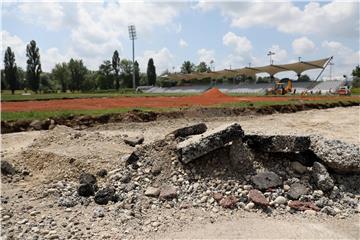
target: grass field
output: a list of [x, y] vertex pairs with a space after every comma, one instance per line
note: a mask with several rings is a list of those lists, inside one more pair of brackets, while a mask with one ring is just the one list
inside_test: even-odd
[[16, 91], [13, 96], [10, 91], [3, 91], [1, 94], [1, 102], [16, 101], [22, 101], [41, 100], [64, 99], [90, 98], [116, 97], [133, 97], [156, 96], [181, 96], [196, 95], [192, 93], [185, 94], [187, 93], [165, 93], [160, 94], [156, 93], [137, 93], [131, 89], [127, 89], [116, 92], [112, 91], [113, 92], [103, 92], [83, 93], [79, 92], [69, 93], [45, 93], [39, 94], [31, 93], [31, 95], [22, 95], [23, 91]]

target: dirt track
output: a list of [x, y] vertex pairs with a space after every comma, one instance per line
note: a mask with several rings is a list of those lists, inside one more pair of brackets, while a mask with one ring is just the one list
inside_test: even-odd
[[[332, 239], [359, 239], [359, 213], [351, 218], [342, 219], [321, 215], [289, 214], [269, 217], [260, 212], [233, 211], [222, 209], [216, 213], [203, 211], [200, 207], [180, 210], [166, 209], [151, 211], [141, 219], [142, 223], [148, 220], [162, 223], [155, 232], [151, 225], [141, 226], [133, 219], [124, 224], [121, 222], [125, 214], [114, 216], [119, 206], [114, 204], [105, 207], [106, 211], [105, 217], [100, 220], [92, 218], [93, 210], [96, 206], [93, 202], [88, 206], [76, 206], [69, 212], [64, 212], [64, 208], [53, 204], [58, 198], [43, 198], [44, 191], [59, 184], [58, 180], [77, 181], [80, 170], [95, 172], [102, 168], [113, 170], [119, 163], [119, 155], [131, 152], [132, 148], [124, 144], [121, 139], [124, 134], [131, 136], [143, 134], [147, 143], [162, 138], [171, 131], [181, 126], [204, 121], [211, 129], [227, 122], [239, 122], [247, 134], [259, 132], [270, 134], [318, 134], [331, 139], [338, 139], [360, 145], [360, 131], [358, 127], [360, 123], [360, 107], [349, 107], [320, 110], [313, 110], [287, 114], [278, 114], [263, 116], [245, 116], [214, 118], [187, 118], [141, 123], [114, 123], [96, 126], [85, 131], [75, 131], [69, 128], [60, 128], [50, 131], [36, 131], [2, 135], [2, 157], [13, 163], [16, 167], [25, 166], [31, 172], [31, 176], [17, 182], [2, 182], [2, 194], [12, 200], [4, 207], [14, 212], [12, 219], [15, 225], [5, 227], [2, 222], [2, 229], [12, 229], [16, 234], [20, 233], [15, 224], [25, 218], [29, 221], [26, 225], [39, 223], [42, 216], [46, 216], [44, 221], [47, 228], [46, 219], [51, 217], [56, 223], [55, 228], [58, 235], [63, 236], [73, 230], [70, 225], [78, 224], [74, 227], [80, 229], [76, 234], [81, 233], [83, 239], [99, 239], [107, 237], [111, 239], [131, 239], [132, 237], [140, 239], [172, 239], [176, 238], [185, 239], [201, 238], [224, 239], [254, 238], [293, 239], [315, 238]], [[35, 210], [41, 212], [34, 217], [29, 214]], [[23, 237], [27, 236], [33, 230], [28, 230]], [[77, 160], [72, 164], [68, 161], [72, 159]]]
[[248, 103], [249, 102], [273, 102], [294, 101], [294, 103], [299, 102], [313, 100], [338, 100], [349, 101], [359, 99], [359, 97], [346, 97], [330, 96], [326, 97], [312, 96], [294, 96], [288, 97], [266, 96], [262, 97], [256, 96], [252, 96], [234, 97], [226, 95], [217, 90], [213, 89], [199, 96], [174, 97], [126, 97], [104, 98], [78, 99], [57, 100], [41, 101], [9, 102], [3, 102], [1, 105], [3, 112], [20, 111], [39, 111], [62, 110], [94, 110], [103, 109], [126, 108], [138, 108], [142, 107], [151, 108], [164, 108], [179, 107], [202, 106], [209, 106], [227, 103], [240, 102]]

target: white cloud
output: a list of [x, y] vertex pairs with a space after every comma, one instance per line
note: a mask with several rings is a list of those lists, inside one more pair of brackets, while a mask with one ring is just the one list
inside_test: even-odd
[[50, 2], [32, 3], [28, 2], [26, 3], [22, 3], [18, 5], [18, 7], [21, 13], [20, 17], [24, 22], [29, 23], [36, 24], [44, 26], [49, 30], [58, 30], [63, 24], [63, 20], [65, 15], [63, 10], [63, 6], [58, 2]]
[[188, 44], [185, 40], [181, 39], [180, 38], [179, 45], [181, 48], [185, 48], [188, 47]]
[[157, 51], [150, 50], [144, 51], [143, 56], [137, 58], [140, 66], [140, 71], [145, 72], [146, 72], [148, 61], [151, 58], [153, 58], [156, 69], [157, 74], [160, 75], [163, 71], [167, 70], [171, 71], [173, 66], [175, 66], [173, 61], [174, 57], [172, 53], [166, 48], [163, 48], [158, 51]]
[[296, 6], [293, 2], [287, 1], [283, 2], [205, 2], [201, 2], [194, 8], [206, 11], [215, 8], [219, 8], [223, 15], [230, 20], [233, 27], [248, 28], [255, 26], [265, 26], [273, 27], [282, 32], [288, 33], [309, 34], [315, 34], [329, 36], [337, 36], [337, 35], [356, 38], [359, 33], [359, 13], [358, 15], [359, 4], [357, 1], [343, 2], [334, 1], [326, 4], [321, 4], [314, 2], [309, 3], [302, 9]]
[[283, 64], [287, 59], [287, 51], [285, 49], [281, 49], [279, 45], [274, 45], [268, 50], [275, 53], [275, 55], [272, 55], [272, 59], [274, 62], [274, 64]]
[[334, 58], [333, 62], [336, 64], [333, 66], [334, 72], [334, 76], [341, 76], [345, 74], [349, 76], [351, 75], [351, 73], [352, 69], [356, 67], [355, 66], [359, 64], [360, 60], [360, 51], [355, 51], [339, 42], [333, 41], [324, 41], [321, 46], [328, 54], [333, 56]]
[[232, 46], [237, 53], [244, 53], [248, 52], [252, 49], [252, 45], [251, 43], [246, 37], [238, 36], [232, 32], [227, 32], [223, 37], [223, 44], [226, 46]]
[[308, 54], [313, 53], [315, 49], [315, 45], [309, 38], [305, 37], [300, 37], [302, 38], [295, 39], [292, 43], [292, 47], [295, 54], [299, 55], [304, 54]]
[[214, 50], [210, 50], [202, 48], [197, 51], [198, 57], [198, 61], [200, 62], [204, 62], [208, 64], [210, 64], [210, 61], [215, 60], [215, 54]]

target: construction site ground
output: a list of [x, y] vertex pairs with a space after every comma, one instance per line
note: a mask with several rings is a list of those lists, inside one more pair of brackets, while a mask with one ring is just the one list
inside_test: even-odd
[[[103, 218], [93, 218], [94, 202], [86, 207], [79, 205], [67, 210], [50, 203], [42, 194], [47, 187], [60, 181], [77, 181], [79, 173], [71, 169], [72, 165], [64, 161], [64, 157], [76, 159], [77, 169], [94, 173], [100, 169], [113, 170], [119, 163], [119, 157], [134, 150], [120, 139], [125, 135], [130, 136], [143, 135], [145, 140], [144, 144], [160, 139], [173, 130], [194, 123], [205, 122], [210, 129], [226, 123], [238, 122], [246, 133], [305, 135], [316, 134], [329, 138], [360, 145], [360, 107], [332, 108], [333, 109], [303, 111], [294, 113], [253, 116], [169, 119], [163, 121], [132, 123], [112, 123], [93, 127], [82, 131], [83, 136], [72, 138], [61, 138], [76, 130], [64, 127], [64, 132], [58, 127], [53, 130], [1, 134], [2, 142], [1, 156], [16, 167], [25, 167], [31, 174], [18, 181], [1, 182], [1, 195], [7, 197], [9, 202], [16, 201], [16, 205], [2, 204], [2, 210], [11, 211], [13, 215], [11, 219], [14, 223], [11, 227], [15, 236], [26, 236], [25, 228], [18, 227], [42, 218], [48, 219], [50, 216], [56, 223], [55, 234], [62, 238], [69, 222], [81, 231], [83, 238], [102, 239], [131, 239], [135, 238], [168, 239], [180, 238], [231, 239], [254, 238], [269, 239], [360, 239], [360, 213], [345, 219], [329, 216], [325, 217], [302, 214], [290, 214], [270, 216], [260, 212], [222, 209], [218, 212], [208, 212], [195, 208], [177, 210], [171, 209], [155, 209], [145, 218], [151, 220], [150, 228], [156, 228], [152, 231], [140, 231], [131, 220], [123, 222], [111, 215], [117, 205], [106, 206], [106, 212]], [[48, 140], [51, 135], [54, 142], [41, 142], [43, 138]], [[2, 230], [8, 220], [2, 219]], [[28, 156], [25, 161], [20, 155]], [[44, 221], [44, 224], [53, 224]]]

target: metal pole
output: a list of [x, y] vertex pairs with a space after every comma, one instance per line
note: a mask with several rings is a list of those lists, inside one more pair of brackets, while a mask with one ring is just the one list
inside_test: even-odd
[[134, 43], [134, 39], [132, 39], [132, 47], [133, 59], [132, 57], [133, 63], [133, 87], [135, 91], [136, 89], [135, 74], [135, 65], [134, 56], [135, 52]]
[[319, 74], [315, 80], [316, 82], [318, 79], [324, 71], [333, 58], [333, 57], [332, 55], [325, 65], [322, 70]]

